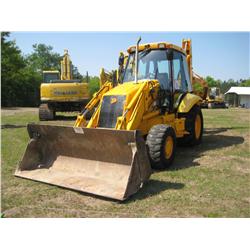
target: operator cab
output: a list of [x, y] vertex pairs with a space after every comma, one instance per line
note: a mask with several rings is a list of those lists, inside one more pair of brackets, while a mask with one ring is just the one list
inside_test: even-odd
[[[188, 67], [185, 53], [181, 51], [181, 49], [178, 50], [173, 48], [152, 48], [151, 46], [147, 46], [143, 45], [145, 49], [139, 50], [138, 55], [138, 73], [137, 80], [158, 80], [160, 85], [160, 89], [159, 94], [163, 95], [162, 96], [162, 101], [161, 105], [165, 106], [165, 110], [173, 110], [175, 104], [180, 95], [188, 92], [192, 92], [192, 87], [188, 70]], [[130, 51], [123, 77], [123, 83], [134, 81], [135, 77], [135, 51]]]
[[51, 83], [51, 82], [56, 80], [60, 80], [60, 72], [58, 71], [43, 71], [43, 83]]
[[210, 90], [210, 91], [209, 95], [210, 99], [215, 99], [215, 98], [220, 96], [220, 89], [216, 87], [212, 87]]
[[[185, 55], [178, 51], [171, 49], [150, 49], [150, 48], [139, 52], [138, 61], [138, 80], [143, 80], [154, 79], [159, 81], [161, 88], [167, 90], [171, 90], [172, 88], [171, 79], [173, 83], [173, 90], [183, 92], [192, 91], [192, 88], [188, 72], [188, 68], [186, 60]], [[129, 55], [123, 78], [123, 83], [128, 82], [134, 81], [135, 77], [135, 53], [128, 54]]]

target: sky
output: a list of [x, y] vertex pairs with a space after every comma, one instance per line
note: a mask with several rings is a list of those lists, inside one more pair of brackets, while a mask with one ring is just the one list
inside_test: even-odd
[[204, 77], [210, 75], [216, 79], [225, 80], [232, 79], [236, 80], [250, 78], [250, 32], [12, 32], [9, 39], [15, 39], [17, 46], [21, 49], [23, 54], [26, 55], [32, 52], [32, 45], [36, 43], [42, 43], [53, 46], [53, 50], [63, 55], [64, 49], [68, 49], [73, 63], [78, 69], [80, 73], [85, 75], [87, 70], [91, 76], [95, 75], [99, 75], [100, 68], [104, 68], [109, 71], [118, 67], [118, 57], [120, 51], [126, 51], [128, 47], [135, 44], [139, 36], [142, 38], [141, 43], [165, 41], [181, 46], [181, 42], [183, 38], [192, 38], [193, 66], [194, 71]]

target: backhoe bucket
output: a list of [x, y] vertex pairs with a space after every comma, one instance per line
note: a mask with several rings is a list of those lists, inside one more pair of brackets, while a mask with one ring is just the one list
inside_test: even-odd
[[131, 195], [137, 192], [142, 185], [150, 176], [151, 170], [144, 140], [138, 131], [131, 131], [95, 128], [82, 128], [59, 126], [28, 124], [27, 129], [31, 139], [28, 144], [22, 160], [15, 173], [16, 176], [43, 182], [75, 190], [115, 199], [120, 200], [125, 200]]

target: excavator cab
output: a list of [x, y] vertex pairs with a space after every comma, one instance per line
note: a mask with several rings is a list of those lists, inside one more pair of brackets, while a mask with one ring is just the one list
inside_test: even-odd
[[51, 82], [56, 80], [60, 80], [60, 73], [57, 69], [56, 71], [43, 71], [43, 83], [51, 83]]
[[208, 109], [209, 108], [227, 108], [228, 106], [224, 100], [223, 95], [221, 93], [220, 88], [216, 87], [211, 87], [208, 91], [208, 95], [206, 99]]
[[209, 92], [209, 98], [212, 99], [216, 99], [217, 96], [217, 98], [220, 97], [221, 93], [220, 94], [220, 89], [216, 87], [212, 87]]

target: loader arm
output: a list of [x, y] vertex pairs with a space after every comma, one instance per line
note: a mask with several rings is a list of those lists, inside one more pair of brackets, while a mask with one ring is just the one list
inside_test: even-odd
[[113, 86], [111, 82], [106, 82], [106, 83], [102, 85], [102, 86], [99, 90], [99, 91], [94, 94], [92, 98], [84, 108], [82, 112], [78, 115], [74, 125], [74, 127], [86, 127], [87, 123], [86, 118], [87, 113], [93, 110], [99, 103], [103, 95], [111, 89], [113, 88]]

